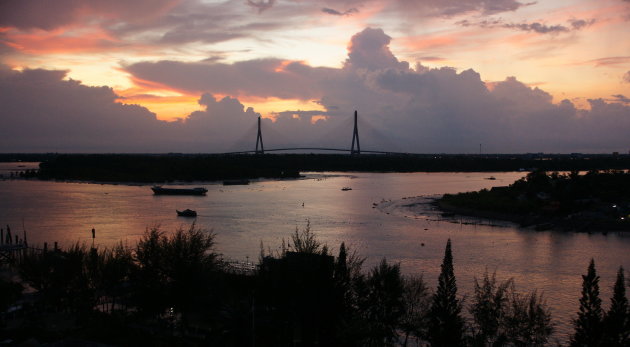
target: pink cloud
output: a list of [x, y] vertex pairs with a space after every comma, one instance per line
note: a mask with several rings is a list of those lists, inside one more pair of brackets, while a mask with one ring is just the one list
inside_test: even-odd
[[9, 26], [24, 30], [38, 29], [45, 30], [52, 30], [80, 22], [86, 23], [95, 18], [107, 19], [112, 18], [133, 22], [153, 19], [164, 14], [178, 4], [181, 0], [136, 0], [132, 1], [122, 0], [95, 1], [63, 0], [47, 1], [43, 0], [5, 0], [0, 3], [0, 26]]

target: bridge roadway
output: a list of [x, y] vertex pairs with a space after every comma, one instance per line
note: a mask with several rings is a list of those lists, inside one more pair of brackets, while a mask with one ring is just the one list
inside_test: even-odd
[[[293, 148], [282, 148], [268, 149], [264, 149], [264, 152], [289, 151], [305, 150], [318, 151], [327, 151], [348, 152], [352, 151], [348, 149], [334, 148], [310, 147], [295, 147]], [[360, 153], [379, 154], [402, 155], [409, 154], [411, 153], [395, 152], [382, 151], [366, 150], [361, 150]], [[248, 151], [241, 151], [221, 153], [222, 154], [242, 154], [257, 153], [261, 151], [250, 150]]]

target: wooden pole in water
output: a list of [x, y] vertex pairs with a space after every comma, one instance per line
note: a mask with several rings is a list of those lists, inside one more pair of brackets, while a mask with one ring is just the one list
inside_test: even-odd
[[23, 242], [25, 247], [28, 247], [26, 231], [25, 232], [25, 227], [24, 218], [22, 218], [23, 230]]

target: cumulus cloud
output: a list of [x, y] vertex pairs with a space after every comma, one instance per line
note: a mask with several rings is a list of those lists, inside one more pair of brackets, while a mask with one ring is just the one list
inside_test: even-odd
[[397, 68], [408, 69], [408, 63], [404, 62], [399, 62], [397, 58], [393, 55], [389, 48], [389, 44], [391, 41], [391, 37], [385, 34], [382, 29], [366, 28], [361, 32], [353, 36], [348, 49], [349, 51], [348, 58], [345, 63], [346, 68], [364, 68], [369, 70], [387, 68]]
[[[310, 127], [310, 117], [314, 115], [327, 115], [327, 121], [317, 122], [321, 130], [332, 124], [341, 128], [342, 119], [349, 119], [354, 109], [359, 109], [363, 145], [386, 149], [417, 152], [466, 152], [483, 142], [488, 150], [499, 152], [515, 152], [550, 151], [562, 152], [585, 151], [609, 151], [627, 140], [620, 134], [615, 138], [589, 132], [590, 125], [602, 119], [613, 119], [621, 129], [630, 130], [630, 123], [617, 106], [609, 106], [612, 101], [598, 100], [590, 101], [598, 107], [590, 111], [577, 109], [568, 99], [555, 105], [550, 94], [539, 88], [531, 88], [513, 77], [494, 83], [491, 89], [473, 69], [459, 72], [450, 68], [429, 69], [420, 65], [411, 70], [406, 62], [399, 61], [388, 48], [392, 39], [381, 30], [368, 28], [352, 37], [348, 49], [348, 57], [342, 69], [319, 69], [297, 62], [271, 61], [265, 69], [260, 61], [251, 61], [251, 68], [263, 70], [258, 72], [248, 71], [249, 78], [244, 85], [253, 85], [267, 81], [280, 81], [287, 70], [293, 73], [291, 82], [287, 79], [283, 85], [291, 94], [271, 84], [259, 95], [304, 99], [316, 99], [326, 110], [277, 111], [279, 118], [273, 127], [287, 133], [301, 134], [297, 138], [314, 138], [315, 129]], [[236, 64], [219, 66], [198, 66], [195, 75], [203, 75], [205, 71], [235, 69]], [[167, 75], [169, 70], [163, 67], [141, 77], [151, 80]], [[345, 139], [331, 139], [327, 142], [343, 145]], [[224, 81], [223, 75], [212, 72], [217, 81]], [[255, 95], [255, 89], [241, 86], [240, 91], [247, 90]], [[300, 82], [309, 85], [307, 89], [295, 88]], [[203, 81], [213, 80], [209, 74]], [[344, 124], [346, 128], [351, 129], [351, 124]], [[230, 87], [230, 76], [226, 81]]]
[[159, 122], [152, 113], [142, 107], [131, 105], [122, 105], [115, 102], [117, 95], [108, 87], [87, 87], [76, 81], [64, 79], [66, 71], [37, 70], [13, 71], [2, 65], [0, 69], [0, 102], [3, 106], [0, 119], [0, 145], [4, 151], [89, 151], [128, 151], [132, 149], [152, 151], [156, 141], [149, 141], [155, 133], [161, 132], [163, 122]]
[[358, 110], [362, 148], [367, 149], [429, 153], [441, 152], [460, 153], [476, 152], [480, 142], [488, 152], [608, 152], [628, 148], [627, 135], [630, 131], [630, 108], [624, 95], [614, 95], [612, 100], [592, 99], [589, 110], [578, 109], [568, 99], [555, 104], [551, 95], [540, 88], [528, 86], [513, 76], [489, 85], [472, 69], [457, 71], [452, 68], [429, 68], [418, 65], [414, 68], [396, 58], [389, 49], [391, 38], [381, 30], [368, 28], [352, 37], [348, 49], [348, 57], [342, 68], [318, 68], [301, 62], [272, 59], [245, 61], [229, 64], [208, 61], [191, 63], [168, 61], [132, 64], [124, 68], [139, 79], [173, 88], [199, 93], [202, 109], [176, 122], [161, 122], [145, 108], [117, 103], [115, 93], [107, 87], [87, 87], [76, 81], [66, 80], [64, 71], [30, 70], [19, 72], [3, 67], [0, 71], [0, 102], [3, 106], [0, 122], [0, 145], [6, 151], [34, 151], [215, 152], [254, 149], [257, 112], [244, 106], [238, 96], [316, 100], [324, 110], [276, 110], [276, 121], [263, 120], [263, 135], [266, 147], [296, 146], [301, 147], [318, 146], [350, 148], [353, 110]]

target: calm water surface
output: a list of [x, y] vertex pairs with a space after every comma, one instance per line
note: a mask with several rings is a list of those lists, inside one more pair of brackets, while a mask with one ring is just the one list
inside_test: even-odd
[[[308, 220], [314, 233], [334, 251], [342, 241], [367, 259], [365, 267], [375, 265], [383, 256], [392, 262], [400, 262], [403, 272], [409, 274], [422, 274], [431, 286], [435, 286], [447, 238], [452, 238], [456, 274], [461, 294], [470, 293], [474, 276], [480, 277], [486, 268], [500, 279], [514, 278], [518, 291], [543, 291], [557, 324], [557, 338], [562, 340], [571, 331], [570, 319], [577, 310], [581, 287], [581, 274], [585, 273], [590, 258], [594, 258], [599, 276], [603, 302], [607, 307], [618, 266], [630, 269], [630, 234], [610, 233], [606, 235], [552, 232], [536, 232], [507, 224], [501, 227], [440, 221], [428, 205], [407, 209], [403, 198], [474, 190], [512, 183], [525, 174], [513, 173], [360, 173], [352, 174], [330, 173], [308, 173], [306, 179], [281, 181], [258, 181], [246, 186], [228, 186], [206, 182], [193, 185], [208, 188], [208, 196], [153, 196], [149, 186], [8, 180], [0, 181], [0, 226], [11, 225], [12, 230], [21, 232], [25, 227], [30, 244], [57, 241], [63, 245], [78, 242], [91, 242], [91, 228], [96, 228], [96, 244], [111, 245], [120, 241], [133, 245], [148, 227], [160, 226], [165, 232], [188, 227], [193, 220], [176, 216], [175, 210], [189, 208], [197, 211], [196, 225], [216, 233], [217, 248], [225, 257], [237, 259], [258, 259], [261, 241], [266, 249], [276, 250], [295, 228], [303, 228]], [[0, 173], [9, 171], [8, 164], [0, 163]], [[340, 191], [345, 186], [352, 187], [351, 191]], [[486, 180], [492, 174], [497, 180]]]

